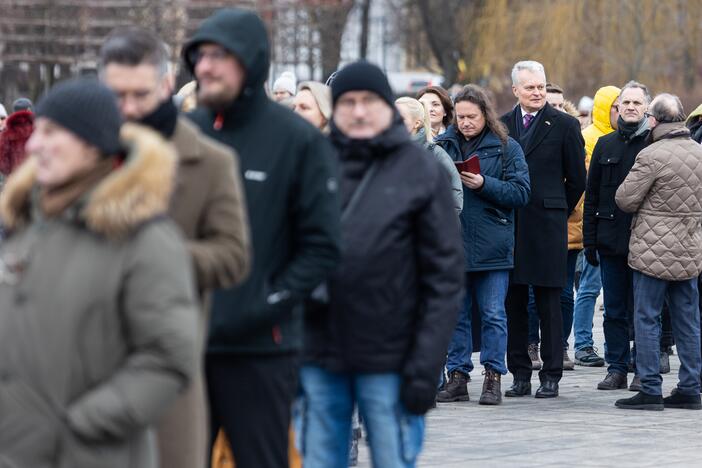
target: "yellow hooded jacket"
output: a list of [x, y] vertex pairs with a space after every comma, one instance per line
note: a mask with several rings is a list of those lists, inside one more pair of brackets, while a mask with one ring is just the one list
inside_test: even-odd
[[[586, 153], [585, 160], [586, 169], [589, 168], [590, 161], [596, 142], [601, 137], [615, 130], [611, 125], [610, 120], [610, 111], [612, 106], [620, 94], [620, 88], [613, 86], [606, 86], [599, 89], [595, 95], [592, 116], [593, 122], [581, 132], [585, 141], [585, 149]], [[582, 229], [583, 217], [584, 195], [583, 196], [568, 220], [568, 250], [583, 249], [583, 238]]]

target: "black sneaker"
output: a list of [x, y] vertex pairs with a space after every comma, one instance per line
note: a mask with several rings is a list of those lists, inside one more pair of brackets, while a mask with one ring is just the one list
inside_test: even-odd
[[605, 363], [605, 360], [597, 354], [597, 350], [592, 347], [587, 347], [582, 349], [575, 352], [575, 364], [582, 366], [591, 367], [603, 367]]
[[436, 401], [440, 403], [463, 401], [469, 401], [469, 396], [467, 387], [468, 377], [466, 374], [456, 370], [451, 372], [449, 375], [449, 379], [446, 383], [443, 390], [437, 393]]
[[702, 400], [699, 394], [695, 395], [685, 395], [680, 393], [677, 388], [672, 391], [670, 396], [663, 398], [663, 403], [665, 408], [687, 409], [694, 410], [702, 410]]
[[639, 391], [636, 395], [630, 398], [622, 399], [616, 401], [615, 406], [622, 409], [650, 410], [655, 411], [662, 411], [664, 408], [664, 403], [662, 395], [649, 395]]

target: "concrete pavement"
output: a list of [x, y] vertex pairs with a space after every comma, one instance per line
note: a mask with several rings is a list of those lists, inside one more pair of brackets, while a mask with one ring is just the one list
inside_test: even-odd
[[[574, 371], [565, 371], [560, 384], [560, 397], [552, 400], [538, 400], [532, 397], [505, 398], [502, 405], [495, 407], [479, 406], [477, 402], [482, 388], [482, 369], [477, 352], [472, 358], [476, 366], [469, 384], [470, 402], [440, 404], [428, 414], [425, 445], [417, 466], [443, 468], [489, 467], [702, 467], [702, 411], [667, 409], [661, 412], [622, 410], [614, 407], [614, 400], [635, 395], [627, 390], [609, 391], [596, 390], [596, 385], [606, 374], [606, 368], [589, 368], [577, 366]], [[664, 397], [676, 386], [679, 363], [677, 356], [671, 356], [671, 372], [663, 376]], [[602, 314], [597, 308], [595, 318], [594, 335], [596, 346], [603, 350]], [[371, 467], [365, 439], [360, 446], [359, 467]], [[502, 392], [513, 382], [510, 374], [503, 377]], [[533, 392], [538, 386], [538, 377], [535, 372], [532, 378]]]

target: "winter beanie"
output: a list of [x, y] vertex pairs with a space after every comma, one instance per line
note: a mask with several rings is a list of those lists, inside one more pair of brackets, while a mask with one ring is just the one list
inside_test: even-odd
[[23, 97], [19, 98], [13, 102], [13, 112], [24, 110], [32, 111], [33, 109], [33, 104], [31, 100], [27, 98]]
[[123, 150], [119, 138], [122, 121], [114, 94], [106, 87], [94, 79], [84, 78], [79, 78], [62, 82], [52, 88], [39, 102], [36, 109], [36, 116], [47, 118], [70, 131], [88, 143], [98, 148], [104, 156], [112, 156]]
[[7, 112], [5, 108], [1, 103], [0, 106], [0, 118], [4, 117], [4, 118], [8, 117], [8, 116]]
[[391, 106], [394, 106], [394, 96], [386, 76], [378, 66], [363, 60], [361, 60], [347, 65], [337, 72], [335, 77], [331, 85], [333, 104], [335, 105], [339, 97], [346, 92], [351, 91], [371, 91], [377, 94]]
[[273, 92], [280, 91], [285, 91], [294, 96], [296, 92], [296, 77], [291, 71], [287, 71], [282, 73], [278, 79], [274, 83], [273, 88]]
[[322, 115], [327, 121], [331, 120], [332, 114], [331, 95], [330, 88], [322, 83], [311, 81], [307, 81], [300, 84], [297, 91], [308, 90], [313, 95]]

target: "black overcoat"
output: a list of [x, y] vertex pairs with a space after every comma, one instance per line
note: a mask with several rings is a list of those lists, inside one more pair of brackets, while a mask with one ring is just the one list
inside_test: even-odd
[[507, 125], [510, 136], [522, 144], [528, 166], [531, 185], [531, 197], [528, 205], [517, 210], [515, 229], [515, 257], [512, 281], [517, 284], [527, 284], [546, 287], [565, 287], [568, 244], [567, 233], [567, 220], [585, 190], [586, 178], [584, 141], [578, 120], [573, 117], [546, 104], [532, 123], [534, 127], [528, 142], [520, 141], [521, 111], [519, 105], [501, 117], [502, 122]]

